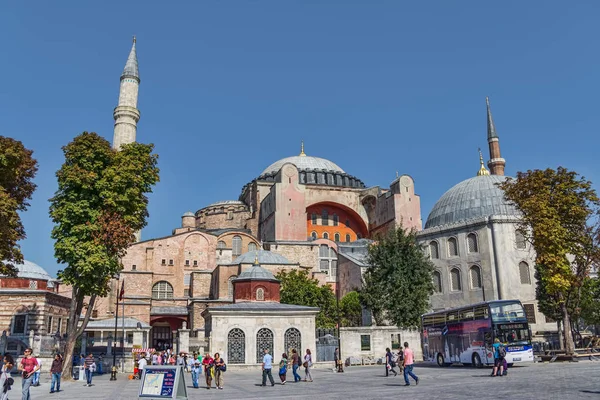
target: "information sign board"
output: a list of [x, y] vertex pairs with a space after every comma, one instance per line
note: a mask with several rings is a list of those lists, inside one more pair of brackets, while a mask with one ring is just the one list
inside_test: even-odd
[[138, 399], [143, 399], [147, 400], [156, 399], [168, 399], [187, 400], [187, 390], [185, 384], [183, 370], [181, 366], [174, 366], [146, 366], [143, 371], [139, 392]]

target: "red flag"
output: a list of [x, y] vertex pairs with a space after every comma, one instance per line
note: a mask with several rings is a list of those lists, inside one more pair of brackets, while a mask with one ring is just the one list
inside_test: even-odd
[[122, 301], [124, 297], [125, 290], [124, 289], [124, 281], [123, 279], [120, 292], [119, 296], [119, 300]]

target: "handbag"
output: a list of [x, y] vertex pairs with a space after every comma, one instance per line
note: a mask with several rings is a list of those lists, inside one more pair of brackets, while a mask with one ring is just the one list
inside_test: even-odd
[[286, 366], [282, 366], [279, 370], [279, 375], [285, 375], [287, 373], [287, 369]]
[[225, 362], [221, 367], [220, 365], [220, 369], [223, 373], [224, 371], [225, 373], [227, 368]]
[[308, 361], [306, 361], [302, 364], [304, 368], [308, 368]]

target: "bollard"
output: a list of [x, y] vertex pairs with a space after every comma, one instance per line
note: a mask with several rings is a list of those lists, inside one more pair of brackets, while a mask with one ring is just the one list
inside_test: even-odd
[[113, 366], [111, 370], [111, 374], [110, 381], [116, 381], [117, 379], [116, 374], [117, 376], [117, 370], [116, 366]]

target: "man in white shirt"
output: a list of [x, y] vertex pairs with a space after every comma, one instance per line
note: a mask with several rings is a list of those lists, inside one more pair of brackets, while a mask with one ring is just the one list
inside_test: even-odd
[[138, 363], [138, 370], [139, 378], [141, 379], [143, 373], [143, 369], [145, 368], [147, 364], [147, 361], [144, 354], [139, 360]]
[[274, 380], [272, 374], [272, 364], [273, 358], [269, 353], [269, 349], [265, 349], [264, 352], [265, 354], [263, 358], [262, 369], [262, 386], [266, 386], [266, 380], [268, 376], [271, 386], [275, 386]]
[[152, 355], [152, 365], [158, 365], [158, 356], [156, 352]]

